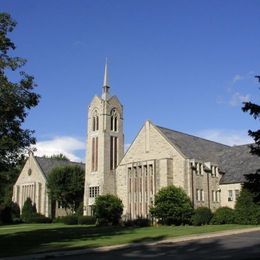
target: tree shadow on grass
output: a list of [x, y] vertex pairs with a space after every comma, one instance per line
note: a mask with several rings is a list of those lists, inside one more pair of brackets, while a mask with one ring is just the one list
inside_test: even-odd
[[[0, 253], [0, 257], [7, 256], [14, 256], [21, 255], [44, 252], [48, 251], [49, 252], [59, 250], [87, 248], [90, 247], [99, 247], [101, 242], [96, 240], [101, 239], [108, 242], [106, 243], [110, 245], [109, 240], [118, 235], [130, 235], [136, 233], [136, 228], [122, 227], [114, 227], [76, 226], [70, 227], [64, 226], [66, 227], [58, 227], [34, 230], [30, 231], [24, 231], [20, 230], [10, 234], [4, 234], [0, 235], [0, 242], [1, 248]], [[134, 239], [129, 242], [140, 242], [155, 241], [163, 239], [162, 235], [157, 237], [147, 237], [140, 239]], [[118, 238], [117, 244], [125, 243]]]

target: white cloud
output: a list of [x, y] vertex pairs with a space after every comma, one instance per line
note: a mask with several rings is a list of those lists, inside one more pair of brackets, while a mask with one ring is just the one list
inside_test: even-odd
[[35, 143], [37, 144], [32, 147], [37, 149], [37, 151], [35, 151], [35, 155], [39, 156], [43, 156], [44, 155], [49, 156], [62, 153], [72, 161], [83, 161], [81, 157], [80, 159], [75, 153], [77, 151], [86, 149], [85, 148], [85, 143], [78, 139], [73, 137], [67, 136], [59, 136], [49, 140], [42, 141]]
[[241, 105], [242, 102], [248, 102], [250, 98], [250, 95], [249, 94], [245, 95], [240, 94], [242, 93], [236, 92], [231, 96], [231, 100], [230, 98], [229, 103], [232, 106], [236, 106]]
[[233, 77], [232, 82], [234, 85], [236, 82], [241, 80], [245, 78], [244, 77], [238, 74], [237, 74]]
[[196, 134], [196, 135], [206, 139], [221, 143], [232, 146], [235, 145], [239, 145], [251, 143], [253, 142], [252, 138], [249, 137], [247, 133], [247, 130], [232, 130], [214, 129], [208, 129], [200, 131]]

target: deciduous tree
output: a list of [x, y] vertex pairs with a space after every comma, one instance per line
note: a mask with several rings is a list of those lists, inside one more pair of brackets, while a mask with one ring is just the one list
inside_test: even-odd
[[49, 175], [47, 179], [47, 183], [48, 191], [52, 200], [58, 201], [66, 210], [70, 209], [74, 212], [77, 210], [80, 204], [83, 200], [84, 190], [84, 169], [77, 165], [68, 165], [70, 166], [58, 167], [53, 169]]

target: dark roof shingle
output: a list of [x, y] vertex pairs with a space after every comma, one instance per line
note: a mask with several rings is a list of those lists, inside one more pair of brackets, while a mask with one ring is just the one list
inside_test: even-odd
[[216, 153], [220, 152], [226, 149], [230, 148], [230, 146], [229, 146], [212, 141], [180, 132], [165, 128], [158, 126], [157, 127], [163, 134], [173, 145], [177, 146], [180, 150], [187, 158], [201, 160], [205, 162], [211, 161], [209, 162], [217, 163], [218, 159]]
[[73, 165], [77, 165], [81, 167], [82, 167], [83, 171], [85, 168], [85, 164], [83, 163], [74, 162], [62, 160], [52, 159], [54, 158], [36, 157], [35, 155], [34, 159], [35, 158], [38, 164], [47, 178], [48, 175], [54, 168], [64, 166]]
[[158, 126], [156, 126], [160, 131], [173, 145], [178, 147], [185, 156], [190, 159], [200, 160], [206, 162], [217, 163], [221, 171], [225, 173], [221, 179], [220, 184], [234, 183], [240, 183], [245, 181], [245, 174], [255, 173], [257, 169], [260, 169], [260, 157], [251, 154], [249, 144], [245, 145], [235, 146], [232, 147], [222, 144], [194, 136]]

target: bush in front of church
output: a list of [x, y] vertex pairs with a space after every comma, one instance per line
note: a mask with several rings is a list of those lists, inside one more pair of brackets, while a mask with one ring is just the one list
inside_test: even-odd
[[191, 218], [194, 211], [190, 199], [183, 189], [176, 187], [173, 185], [166, 187], [162, 188], [155, 196], [155, 200], [154, 205], [150, 210], [151, 215], [157, 219], [158, 219], [159, 223], [169, 225], [174, 225], [191, 224]]
[[111, 194], [106, 194], [108, 195], [103, 195], [99, 196], [95, 199], [95, 203], [93, 206], [93, 210], [95, 218], [96, 216], [97, 221], [97, 225], [118, 225], [121, 219], [121, 217], [123, 210], [123, 204], [121, 200], [116, 196]]
[[234, 210], [228, 207], [220, 207], [214, 212], [213, 217], [211, 220], [211, 224], [217, 224], [215, 225], [222, 224], [234, 224], [235, 220], [235, 214]]
[[27, 223], [31, 223], [32, 221], [32, 219], [36, 213], [37, 213], [35, 204], [33, 204], [31, 199], [28, 197], [25, 202], [23, 206], [22, 211], [21, 218], [23, 222]]
[[210, 209], [206, 207], [200, 207], [196, 209], [195, 208], [194, 215], [192, 217], [192, 224], [196, 226], [206, 225], [210, 223], [211, 220], [213, 215]]
[[254, 225], [256, 224], [260, 224], [260, 204], [255, 202], [254, 199], [254, 194], [247, 190], [248, 189], [243, 188], [240, 193], [235, 206], [235, 222], [238, 224], [250, 224]]

